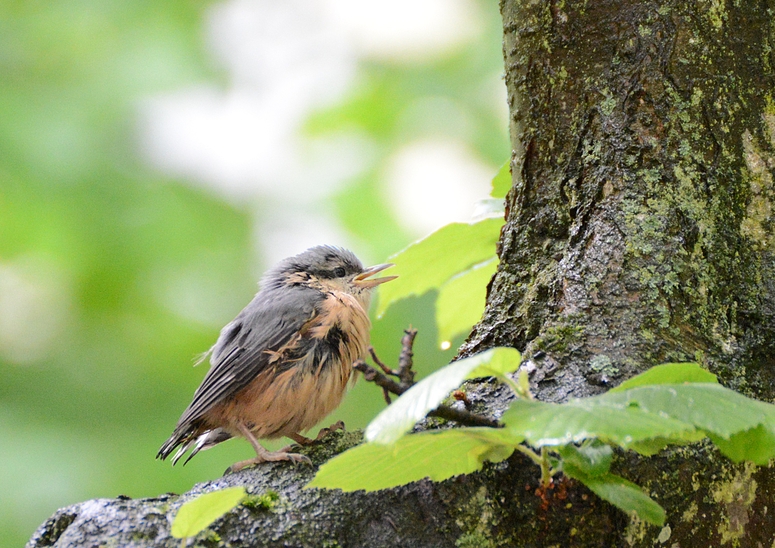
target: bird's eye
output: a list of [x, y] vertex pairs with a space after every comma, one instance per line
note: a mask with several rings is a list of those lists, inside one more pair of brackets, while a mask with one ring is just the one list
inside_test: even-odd
[[345, 269], [342, 267], [337, 267], [334, 271], [335, 276], [339, 278], [342, 277], [344, 277], [346, 273]]

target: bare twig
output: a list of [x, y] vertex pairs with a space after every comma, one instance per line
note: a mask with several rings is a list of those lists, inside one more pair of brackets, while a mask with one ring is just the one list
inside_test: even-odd
[[404, 333], [406, 334], [401, 339], [402, 349], [399, 358], [398, 376], [402, 384], [410, 386], [414, 383], [414, 377], [415, 373], [412, 369], [413, 365], [413, 346], [414, 340], [418, 331], [410, 326]]
[[385, 374], [390, 375], [398, 376], [398, 372], [387, 367], [379, 358], [376, 354], [375, 349], [371, 345], [368, 350], [372, 359], [382, 370]]
[[433, 416], [454, 421], [466, 426], [483, 426], [495, 428], [499, 428], [503, 426], [497, 421], [488, 417], [463, 410], [459, 410], [445, 405], [440, 405], [435, 410], [430, 412], [428, 416]]
[[362, 360], [358, 360], [353, 364], [353, 368], [364, 374], [365, 381], [373, 382], [387, 392], [399, 395], [403, 394], [409, 387], [405, 387], [386, 375], [382, 373]]
[[[412, 346], [417, 333], [416, 329], [408, 328], [402, 340], [402, 350], [399, 360], [399, 366], [397, 371], [389, 368], [377, 358], [373, 348], [369, 349], [372, 358], [383, 372], [369, 365], [363, 360], [356, 361], [353, 365], [354, 369], [361, 372], [366, 380], [374, 383], [382, 389], [386, 402], [390, 404], [390, 393], [400, 396], [414, 384], [413, 357]], [[428, 415], [454, 421], [467, 426], [477, 426], [500, 427], [498, 422], [485, 416], [454, 408], [444, 405], [440, 405]], [[389, 376], [398, 377], [398, 382]]]

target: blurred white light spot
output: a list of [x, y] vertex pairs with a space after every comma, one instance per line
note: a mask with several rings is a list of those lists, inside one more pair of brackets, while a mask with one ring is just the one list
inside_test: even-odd
[[331, 136], [323, 143], [305, 136], [302, 130], [309, 113], [339, 100], [350, 86], [355, 72], [356, 58], [347, 39], [319, 3], [308, 0], [232, 0], [215, 5], [210, 15], [209, 34], [212, 50], [227, 69], [230, 86], [225, 89], [201, 86], [151, 98], [142, 105], [140, 117], [140, 141], [146, 155], [160, 169], [207, 184], [235, 200], [268, 192], [286, 196], [296, 193], [305, 199], [329, 195], [346, 179], [358, 173], [368, 160], [369, 141], [359, 134]]
[[478, 11], [478, 7], [472, 0], [393, 0], [389, 2], [372, 2], [360, 0], [327, 0], [324, 4], [336, 22], [352, 39], [359, 55], [394, 60], [420, 61], [435, 58], [471, 40], [482, 28], [482, 19]]
[[443, 341], [440, 345], [441, 350], [448, 350], [451, 346], [451, 342], [449, 341]]
[[266, 260], [266, 266], [270, 266], [285, 258], [299, 253], [316, 245], [333, 245], [350, 248], [357, 254], [357, 246], [352, 245], [352, 236], [342, 229], [333, 216], [318, 207], [299, 207], [298, 203], [279, 204], [272, 204], [271, 213], [262, 215], [256, 227], [257, 237], [261, 255]]
[[68, 319], [71, 302], [71, 296], [64, 272], [52, 261], [38, 255], [23, 257], [11, 263], [0, 263], [0, 353], [7, 360], [21, 364], [37, 361], [49, 355], [56, 340]]
[[454, 141], [429, 140], [414, 143], [400, 150], [390, 161], [386, 173], [387, 186], [395, 213], [403, 224], [418, 236], [422, 236], [450, 222], [457, 221], [470, 222], [477, 201], [488, 197], [491, 179], [498, 169], [480, 162], [462, 143]]
[[146, 154], [156, 166], [175, 174], [185, 176], [213, 187], [227, 197], [240, 201], [260, 193], [295, 197], [302, 200], [309, 200], [327, 195], [337, 189], [344, 181], [360, 172], [373, 156], [371, 141], [362, 134], [353, 132], [327, 136], [326, 140], [305, 138], [298, 131], [305, 114], [293, 100], [294, 89], [277, 93], [286, 96], [273, 98], [243, 90], [222, 93], [214, 89], [198, 88], [165, 97], [158, 97], [145, 103], [143, 144]]
[[279, 86], [304, 91], [302, 108], [335, 100], [348, 88], [355, 71], [355, 59], [347, 39], [335, 24], [328, 11], [316, 0], [229, 0], [214, 5], [209, 14], [208, 27], [208, 41], [213, 52], [229, 70], [231, 81], [238, 86], [248, 86], [258, 90]]
[[219, 328], [232, 319], [235, 312], [245, 305], [243, 293], [232, 286], [228, 277], [223, 275], [219, 267], [227, 262], [211, 255], [201, 257], [199, 262], [187, 266], [183, 265], [176, 268], [160, 268], [150, 272], [146, 281], [146, 294], [152, 295], [168, 310], [188, 320], [213, 328]]

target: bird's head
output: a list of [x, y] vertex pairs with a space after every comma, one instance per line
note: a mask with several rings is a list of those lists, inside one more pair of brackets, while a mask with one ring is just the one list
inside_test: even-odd
[[268, 273], [262, 287], [273, 287], [304, 286], [326, 291], [343, 291], [356, 297], [367, 309], [371, 291], [374, 287], [397, 278], [397, 276], [374, 278], [372, 276], [392, 266], [390, 263], [376, 265], [365, 269], [359, 259], [349, 250], [331, 246], [317, 246], [284, 260]]

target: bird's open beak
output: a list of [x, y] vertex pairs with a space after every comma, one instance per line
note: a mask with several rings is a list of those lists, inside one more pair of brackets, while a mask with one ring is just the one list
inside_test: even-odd
[[379, 278], [367, 279], [373, 275], [395, 265], [391, 263], [386, 263], [384, 264], [376, 265], [368, 268], [361, 273], [354, 277], [353, 282], [358, 288], [372, 288], [383, 283], [396, 279], [399, 276], [388, 276]]

